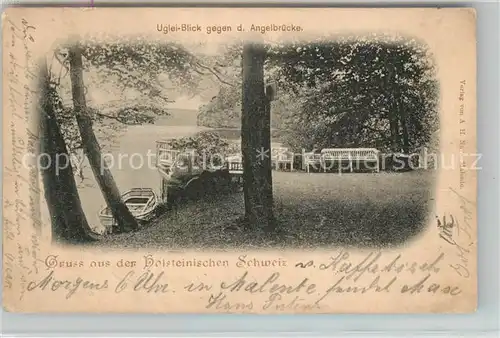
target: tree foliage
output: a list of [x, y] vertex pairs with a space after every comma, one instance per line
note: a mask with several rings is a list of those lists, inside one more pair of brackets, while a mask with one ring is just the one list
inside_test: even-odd
[[228, 152], [235, 150], [230, 143], [216, 133], [208, 131], [202, 131], [193, 136], [183, 137], [169, 140], [168, 144], [173, 150], [184, 151], [193, 150], [200, 156], [208, 156], [217, 154], [222, 155], [228, 154]]
[[[92, 121], [93, 127], [103, 148], [112, 147], [118, 136], [123, 133], [127, 125], [146, 124], [154, 123], [156, 118], [169, 115], [168, 104], [174, 101], [165, 92], [176, 92], [195, 93], [200, 79], [205, 73], [197, 68], [201, 64], [197, 56], [182, 46], [176, 43], [137, 38], [133, 39], [117, 36], [87, 36], [80, 41], [83, 58], [84, 73], [86, 78], [86, 90], [90, 87], [104, 91], [111, 85], [112, 93], [118, 95], [118, 100], [110, 101], [108, 105], [102, 106], [90, 103], [87, 112]], [[71, 90], [68, 77], [69, 69], [69, 51], [70, 43], [59, 45], [54, 51], [54, 59], [58, 61], [53, 63], [50, 71], [54, 97], [53, 101], [62, 132], [71, 154], [77, 155], [82, 146], [76, 122], [74, 108], [69, 104], [65, 104], [64, 97], [70, 97]]]
[[311, 131], [311, 142], [326, 147], [375, 147], [386, 150], [394, 147], [394, 140], [396, 148], [411, 151], [429, 142], [432, 134], [438, 127], [437, 118], [438, 88], [432, 56], [426, 46], [415, 40], [374, 35], [369, 37], [343, 38], [306, 44], [300, 43], [291, 44], [270, 50], [269, 62], [278, 72], [281, 86], [288, 88], [303, 98], [299, 115], [293, 117], [295, 124]]
[[[266, 76], [278, 82], [278, 99], [272, 103], [272, 127], [281, 130], [279, 134], [282, 142], [293, 149], [310, 148], [314, 144], [325, 147], [374, 147], [384, 150], [403, 150], [408, 153], [432, 142], [432, 136], [438, 128], [437, 112], [439, 92], [432, 56], [427, 47], [414, 39], [373, 34], [369, 36], [353, 37], [335, 37], [309, 42], [298, 42], [267, 46]], [[241, 111], [241, 87], [237, 80], [239, 74], [232, 70], [233, 77], [232, 86], [222, 84], [220, 92], [209, 104], [201, 108], [199, 118], [200, 124], [213, 127], [238, 127]], [[235, 45], [218, 61], [230, 68], [239, 63], [241, 52], [241, 45]]]
[[[169, 102], [168, 98], [161, 94], [166, 85], [191, 90], [195, 89], [199, 80], [196, 76], [200, 74], [192, 67], [197, 61], [197, 57], [181, 45], [173, 42], [154, 40], [138, 37], [134, 39], [117, 36], [87, 36], [81, 40], [82, 54], [84, 58], [84, 66], [86, 70], [96, 69], [105, 81], [111, 81], [121, 90], [132, 88], [136, 89], [143, 95], [153, 100], [160, 99]], [[56, 52], [57, 57], [63, 65], [67, 65], [68, 48], [62, 45]]]
[[215, 128], [239, 128], [241, 121], [241, 86], [234, 86], [222, 85], [220, 88], [219, 93], [211, 99], [209, 103], [199, 108], [198, 120], [198, 124], [203, 126]]

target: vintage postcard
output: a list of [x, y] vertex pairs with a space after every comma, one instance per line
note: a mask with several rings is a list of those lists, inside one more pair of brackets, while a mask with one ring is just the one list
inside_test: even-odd
[[256, 313], [463, 313], [475, 311], [477, 304], [477, 257], [476, 178], [481, 162], [476, 149], [476, 12], [469, 8], [332, 9], [320, 8], [8, 8], [3, 15], [3, 307], [11, 312]]

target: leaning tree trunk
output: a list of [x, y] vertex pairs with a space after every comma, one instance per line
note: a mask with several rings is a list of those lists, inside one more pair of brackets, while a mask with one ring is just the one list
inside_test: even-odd
[[44, 155], [40, 157], [40, 169], [42, 173], [44, 192], [51, 220], [52, 241], [57, 242], [67, 242], [71, 236], [69, 231], [70, 225], [66, 219], [66, 200], [61, 198], [58, 176], [56, 174], [56, 169], [53, 165], [57, 156], [57, 151], [55, 148], [53, 133], [54, 129], [53, 122], [47, 115], [48, 108], [42, 108], [40, 119], [40, 153]]
[[41, 157], [41, 167], [45, 197], [51, 218], [52, 240], [56, 242], [69, 243], [80, 243], [100, 239], [99, 235], [93, 232], [88, 223], [81, 204], [72, 168], [69, 161], [70, 157], [56, 117], [50, 91], [55, 89], [50, 89], [49, 76], [44, 59], [42, 63], [41, 74], [40, 117], [40, 153], [45, 155]]
[[69, 52], [70, 68], [70, 73], [72, 89], [72, 94], [76, 118], [82, 141], [84, 150], [108, 207], [111, 211], [113, 216], [117, 221], [121, 231], [127, 232], [138, 228], [138, 223], [122, 200], [119, 190], [110, 171], [101, 154], [101, 150], [92, 128], [92, 123], [87, 111], [86, 101], [84, 89], [82, 57], [80, 46], [76, 44], [71, 47]]
[[270, 114], [270, 103], [264, 92], [264, 69], [265, 51], [262, 45], [254, 44], [246, 44], [243, 50], [242, 61], [242, 125], [241, 129], [243, 165], [243, 186], [245, 205], [245, 220], [250, 226], [259, 227], [268, 230], [274, 229], [275, 224], [273, 212], [272, 177], [271, 169]]

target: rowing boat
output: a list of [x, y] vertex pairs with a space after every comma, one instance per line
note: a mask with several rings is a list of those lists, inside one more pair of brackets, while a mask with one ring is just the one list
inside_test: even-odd
[[[159, 200], [155, 192], [150, 188], [133, 188], [122, 194], [122, 200], [135, 218], [141, 223], [144, 223], [150, 220], [155, 216], [155, 212], [159, 204]], [[99, 217], [102, 224], [106, 229], [106, 233], [111, 233], [114, 227], [119, 226], [116, 220], [113, 216], [109, 207], [105, 206], [99, 211]]]

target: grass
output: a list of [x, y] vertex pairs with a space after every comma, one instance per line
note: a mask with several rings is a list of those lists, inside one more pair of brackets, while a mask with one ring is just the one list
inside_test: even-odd
[[240, 227], [235, 227], [241, 218], [244, 208], [243, 193], [217, 196], [178, 207], [168, 211], [147, 227], [137, 232], [113, 236], [98, 244], [103, 246], [136, 249], [142, 248], [157, 249], [230, 249], [313, 248], [338, 246], [351, 247], [384, 247], [401, 245], [410, 240], [421, 232], [426, 223], [432, 196], [434, 176], [432, 172], [416, 171], [403, 173], [358, 173], [338, 175], [329, 173], [273, 172], [275, 215], [278, 221], [278, 233], [269, 234], [256, 230], [244, 230]]

